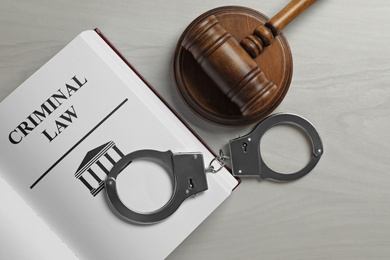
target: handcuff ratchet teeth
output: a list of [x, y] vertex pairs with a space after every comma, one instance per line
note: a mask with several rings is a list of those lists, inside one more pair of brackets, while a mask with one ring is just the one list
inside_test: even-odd
[[[121, 218], [132, 223], [143, 224], [153, 224], [161, 221], [173, 214], [186, 199], [208, 189], [206, 172], [215, 173], [224, 168], [227, 160], [231, 160], [232, 172], [233, 175], [239, 177], [257, 177], [261, 179], [270, 179], [280, 181], [291, 181], [302, 177], [311, 171], [315, 167], [323, 153], [323, 146], [320, 137], [312, 124], [302, 117], [292, 114], [281, 113], [269, 116], [259, 123], [252, 132], [247, 135], [229, 141], [230, 157], [224, 155], [221, 149], [219, 155], [212, 160], [206, 170], [204, 167], [204, 162], [202, 153], [173, 153], [170, 151], [163, 152], [154, 150], [139, 150], [128, 154], [123, 157], [117, 162], [109, 173], [105, 183], [106, 192], [109, 203], [113, 211]], [[119, 198], [116, 185], [118, 174], [133, 161], [141, 158], [151, 159], [165, 167], [168, 171], [173, 181], [173, 192], [171, 197], [167, 203], [162, 207], [152, 212], [144, 213], [135, 211], [127, 207]], [[260, 152], [260, 141], [264, 134], [271, 128], [280, 124], [291, 124], [299, 127], [305, 131], [309, 137], [312, 143], [312, 152], [310, 161], [303, 169], [291, 174], [284, 174], [276, 172], [269, 168], [265, 163]]]

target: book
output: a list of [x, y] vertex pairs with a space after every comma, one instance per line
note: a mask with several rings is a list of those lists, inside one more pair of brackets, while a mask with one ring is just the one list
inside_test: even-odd
[[[176, 212], [162, 222], [151, 225], [136, 225], [125, 222], [114, 214], [107, 203], [104, 188], [104, 180], [113, 165], [124, 155], [134, 151], [148, 149], [177, 152], [202, 152], [206, 164], [214, 158], [214, 154], [177, 114], [141, 77], [97, 29], [83, 32], [0, 103], [0, 143], [0, 162], [1, 186], [9, 186], [11, 202], [16, 200], [22, 209], [15, 218], [21, 218], [20, 214], [26, 214], [21, 222], [37, 225], [40, 221], [48, 227], [42, 232], [36, 230], [35, 239], [40, 240], [44, 234], [57, 237], [57, 247], [78, 259], [164, 259], [209, 215], [228, 197], [237, 184], [237, 180], [225, 168], [216, 174], [207, 174], [208, 190], [193, 198], [186, 199]], [[170, 199], [172, 184], [165, 169], [147, 160], [138, 160], [126, 168], [118, 178], [118, 195], [133, 209], [147, 213], [162, 206]], [[2, 212], [11, 222], [14, 212]], [[9, 231], [1, 234], [4, 238], [15, 235]], [[19, 231], [18, 236], [25, 236]]]

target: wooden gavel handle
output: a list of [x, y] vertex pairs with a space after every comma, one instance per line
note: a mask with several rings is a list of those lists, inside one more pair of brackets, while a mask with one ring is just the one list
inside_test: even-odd
[[254, 30], [253, 35], [251, 35], [242, 40], [240, 44], [250, 55], [252, 58], [256, 58], [263, 50], [263, 48], [270, 45], [274, 41], [274, 37], [278, 36], [284, 28], [298, 16], [305, 11], [308, 7], [312, 5], [316, 0], [293, 0], [278, 13], [270, 19], [263, 25], [259, 26]]

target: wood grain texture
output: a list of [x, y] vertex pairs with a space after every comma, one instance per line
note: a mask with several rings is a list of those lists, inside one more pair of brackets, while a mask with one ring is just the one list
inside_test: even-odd
[[285, 6], [283, 9], [267, 21], [266, 26], [271, 29], [272, 33], [273, 31], [274, 36], [279, 35], [284, 28], [289, 24], [297, 17], [314, 3], [317, 1], [315, 0], [293, 0]]
[[255, 58], [262, 53], [265, 48], [273, 43], [276, 36], [280, 35], [283, 29], [315, 2], [317, 0], [292, 0], [279, 12], [268, 20], [264, 25], [260, 25], [253, 30], [253, 35], [247, 37], [241, 41], [241, 44], [244, 48], [251, 56], [253, 58]]
[[[215, 15], [211, 15], [199, 21], [183, 38], [182, 46], [191, 53], [194, 58], [203, 70], [216, 84], [219, 88], [239, 109], [243, 116], [249, 116], [258, 113], [266, 107], [270, 106], [270, 101], [278, 88], [273, 82], [268, 80], [263, 71], [261, 71], [256, 62], [250, 56], [240, 45], [238, 41], [221, 25], [218, 19]], [[238, 15], [231, 11], [228, 15], [234, 17]], [[236, 24], [239, 30], [241, 25]]]
[[[292, 112], [304, 116], [315, 125], [323, 140], [325, 152], [321, 160], [312, 173], [293, 183], [282, 184], [245, 179], [229, 198], [191, 235], [167, 259], [390, 259], [390, 176], [389, 172], [390, 152], [390, 47], [390, 2], [386, 0], [369, 1], [359, 0], [319, 0], [283, 31], [289, 42], [294, 57], [294, 73], [289, 93], [275, 112]], [[81, 31], [98, 26], [139, 71], [215, 150], [225, 146], [229, 139], [247, 133], [251, 127], [223, 127], [210, 124], [194, 115], [181, 100], [177, 92], [172, 74], [172, 60], [176, 43], [182, 32], [193, 19], [203, 12], [222, 5], [241, 5], [256, 9], [271, 17], [290, 1], [284, 0], [267, 1], [241, 0], [216, 1], [186, 0], [107, 1], [43, 0], [38, 2], [2, 0], [0, 4], [0, 101]], [[284, 143], [282, 138], [271, 145], [264, 142], [272, 163], [282, 163], [287, 156], [279, 148]], [[290, 153], [297, 154], [302, 152], [291, 147]]]
[[263, 24], [268, 19], [264, 15], [252, 9], [235, 6], [226, 6], [211, 10], [198, 16], [186, 29], [181, 36], [176, 47], [174, 59], [174, 73], [177, 86], [183, 98], [192, 110], [204, 119], [214, 123], [225, 125], [240, 125], [258, 122], [273, 111], [281, 102], [285, 96], [290, 85], [292, 74], [292, 55], [286, 39], [283, 35], [279, 36], [273, 45], [268, 48], [263, 54], [253, 60], [237, 42], [251, 33], [259, 24]]

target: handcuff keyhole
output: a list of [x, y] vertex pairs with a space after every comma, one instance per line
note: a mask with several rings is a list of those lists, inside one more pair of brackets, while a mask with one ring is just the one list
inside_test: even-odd
[[195, 185], [192, 179], [193, 178], [189, 178], [188, 183], [188, 188], [191, 190], [195, 188]]
[[242, 146], [244, 153], [247, 153], [247, 149], [248, 145], [245, 141], [242, 145]]

